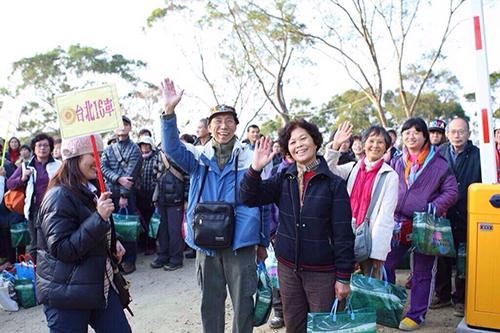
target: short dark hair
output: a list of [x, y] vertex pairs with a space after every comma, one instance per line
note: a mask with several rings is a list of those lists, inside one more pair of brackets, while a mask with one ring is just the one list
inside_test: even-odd
[[360, 140], [358, 141], [362, 142], [362, 136], [358, 134], [353, 134], [350, 139], [350, 148], [352, 148], [352, 146], [355, 140]]
[[180, 137], [181, 140], [183, 140], [188, 143], [193, 144], [195, 140], [194, 139], [192, 135], [188, 134], [182, 134]]
[[407, 119], [404, 123], [401, 130], [401, 134], [405, 131], [413, 127], [419, 132], [423, 133], [425, 141], [424, 144], [428, 143], [430, 140], [429, 132], [427, 126], [425, 122], [422, 118], [418, 117], [414, 117]]
[[389, 134], [382, 126], [378, 125], [372, 125], [367, 128], [363, 134], [362, 140], [362, 143], [363, 147], [370, 136], [375, 136], [382, 135], [384, 139], [385, 145], [385, 150], [389, 149], [391, 147], [392, 141], [392, 140]]
[[54, 139], [49, 135], [45, 133], [38, 133], [31, 139], [30, 146], [32, 150], [33, 151], [34, 151], [36, 143], [40, 141], [47, 140], [49, 143], [50, 148], [50, 152], [51, 154], [54, 148]]
[[32, 150], [29, 145], [25, 144], [24, 144], [20, 146], [19, 151], [23, 150], [21, 149], [27, 149], [31, 154]]
[[297, 128], [302, 128], [307, 131], [309, 135], [313, 138], [314, 143], [317, 147], [316, 151], [319, 150], [323, 142], [323, 138], [318, 128], [314, 123], [306, 121], [305, 119], [300, 117], [298, 118], [296, 117], [282, 128], [278, 131], [279, 138], [278, 140], [283, 151], [285, 155], [291, 155], [288, 146], [288, 142], [291, 136], [291, 132]]
[[62, 139], [61, 138], [58, 138], [54, 139], [54, 145], [59, 144], [63, 143], [62, 142]]
[[465, 118], [460, 116], [456, 116], [451, 119], [451, 121], [447, 124], [449, 125], [453, 120], [460, 119], [464, 121], [466, 125], [468, 131], [470, 131], [469, 121]]
[[247, 127], [247, 133], [249, 132], [251, 128], [255, 128], [256, 129], [260, 132], [260, 130], [259, 126], [258, 126], [254, 124], [250, 125]]
[[151, 138], [152, 136], [152, 134], [150, 130], [143, 128], [145, 129], [141, 129], [138, 134], [138, 136], [143, 136], [141, 135], [148, 134]]

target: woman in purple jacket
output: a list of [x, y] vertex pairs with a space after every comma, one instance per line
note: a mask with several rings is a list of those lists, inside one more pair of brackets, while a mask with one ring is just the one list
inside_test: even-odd
[[[389, 282], [395, 283], [395, 265], [411, 246], [411, 234], [413, 213], [427, 211], [428, 205], [435, 207], [437, 216], [445, 215], [447, 210], [455, 203], [458, 193], [456, 180], [452, 172], [448, 171], [448, 163], [429, 142], [429, 133], [425, 122], [420, 118], [409, 118], [402, 127], [403, 153], [399, 158], [392, 161], [392, 165], [399, 177], [398, 201], [394, 215], [395, 224], [394, 231], [394, 239], [391, 251], [388, 255], [385, 265]], [[431, 299], [437, 265], [437, 257], [414, 252], [413, 255], [411, 301], [406, 316], [401, 322], [399, 328], [405, 331], [412, 331], [422, 325]]]

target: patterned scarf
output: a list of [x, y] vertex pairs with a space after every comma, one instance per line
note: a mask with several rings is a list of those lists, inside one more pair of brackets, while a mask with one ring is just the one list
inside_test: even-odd
[[303, 198], [304, 186], [306, 185], [304, 182], [304, 174], [308, 172], [314, 172], [317, 168], [320, 163], [320, 159], [316, 158], [315, 160], [307, 165], [302, 165], [297, 163], [297, 169], [298, 175], [297, 173], [298, 184], [299, 194], [300, 206], [301, 208], [303, 202]]
[[410, 157], [410, 153], [408, 151], [406, 147], [403, 147], [403, 154], [404, 172], [405, 180], [408, 186], [411, 186], [417, 177], [418, 173], [419, 173], [434, 154], [434, 148], [427, 143], [421, 148], [416, 160], [412, 162]]

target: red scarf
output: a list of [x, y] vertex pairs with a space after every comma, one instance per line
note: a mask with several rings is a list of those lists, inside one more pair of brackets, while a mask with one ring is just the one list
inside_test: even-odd
[[18, 160], [19, 156], [19, 155], [18, 151], [14, 150], [10, 150], [10, 159], [12, 163], [14, 163]]
[[373, 184], [379, 169], [384, 161], [381, 159], [373, 165], [373, 167], [368, 171], [366, 170], [364, 158], [360, 160], [360, 167], [353, 185], [350, 197], [350, 202], [352, 215], [355, 219], [355, 225], [356, 227], [362, 223], [365, 217], [370, 202]]

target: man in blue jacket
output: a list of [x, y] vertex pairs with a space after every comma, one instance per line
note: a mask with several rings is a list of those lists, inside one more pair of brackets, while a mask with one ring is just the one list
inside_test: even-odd
[[[223, 333], [225, 324], [225, 301], [227, 296], [226, 285], [229, 289], [234, 311], [232, 331], [243, 333], [253, 331], [253, 295], [257, 286], [255, 255], [260, 261], [266, 258], [266, 248], [269, 244], [267, 221], [261, 222], [259, 208], [250, 208], [238, 202], [235, 203], [235, 221], [232, 245], [227, 248], [214, 250], [199, 247], [194, 244], [192, 224], [194, 209], [205, 166], [209, 166], [200, 201], [224, 201], [234, 204], [240, 181], [252, 162], [253, 154], [248, 148], [242, 146], [235, 135], [238, 119], [234, 108], [222, 104], [212, 108], [208, 121], [208, 126], [213, 138], [204, 146], [196, 146], [181, 143], [178, 137], [177, 120], [174, 111], [182, 97], [183, 91], [176, 91], [173, 82], [168, 79], [163, 79], [162, 86], [164, 109], [161, 116], [162, 134], [162, 149], [185, 171], [190, 175], [190, 185], [188, 205], [188, 221], [185, 239], [186, 243], [197, 251], [196, 269], [202, 293], [201, 312], [203, 333]], [[235, 179], [235, 161], [238, 155], [237, 179]]]

